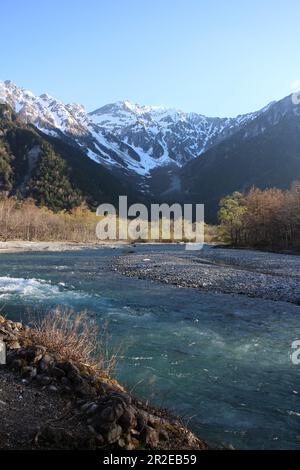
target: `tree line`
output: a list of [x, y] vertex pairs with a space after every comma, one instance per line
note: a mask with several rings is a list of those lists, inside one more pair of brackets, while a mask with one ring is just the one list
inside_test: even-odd
[[236, 192], [223, 198], [220, 202], [219, 217], [221, 237], [235, 246], [244, 246], [277, 250], [300, 249], [300, 181], [295, 181], [288, 190], [283, 190], [275, 188], [262, 190], [257, 188], [253, 188], [249, 191], [244, 193]]
[[62, 241], [85, 242], [97, 242], [95, 230], [96, 225], [99, 220], [95, 213], [90, 211], [84, 204], [69, 211], [54, 212], [45, 207], [37, 207], [34, 201], [30, 199], [24, 200], [19, 200], [15, 198], [0, 197], [0, 241], [14, 240], [37, 241]]

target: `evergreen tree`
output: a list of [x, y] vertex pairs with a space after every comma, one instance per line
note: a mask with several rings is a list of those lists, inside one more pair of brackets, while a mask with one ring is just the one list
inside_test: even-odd
[[36, 200], [38, 204], [46, 206], [54, 211], [66, 210], [68, 211], [81, 204], [82, 200], [80, 193], [73, 188], [68, 176], [68, 169], [66, 163], [57, 155], [54, 152], [50, 146], [44, 144], [42, 147], [42, 153], [39, 164], [31, 181], [29, 191], [30, 195]]

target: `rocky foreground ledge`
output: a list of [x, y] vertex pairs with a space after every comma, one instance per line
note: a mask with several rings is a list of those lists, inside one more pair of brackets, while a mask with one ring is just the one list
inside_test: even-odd
[[0, 448], [35, 449], [124, 449], [128, 450], [139, 449], [195, 449], [204, 450], [208, 446], [192, 433], [176, 418], [170, 417], [166, 411], [153, 408], [138, 400], [130, 394], [117, 382], [89, 365], [62, 359], [42, 345], [33, 343], [30, 328], [0, 316], [0, 340], [5, 343], [7, 351], [7, 365], [0, 365], [0, 411], [1, 417]]

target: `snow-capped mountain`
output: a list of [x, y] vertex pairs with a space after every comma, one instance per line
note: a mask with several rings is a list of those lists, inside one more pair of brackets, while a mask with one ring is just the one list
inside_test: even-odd
[[[58, 209], [65, 209], [65, 201], [76, 201], [80, 196], [93, 208], [103, 201], [115, 202], [120, 194], [127, 194], [132, 201], [187, 202], [204, 203], [207, 220], [215, 222], [219, 202], [222, 197], [235, 191], [245, 191], [253, 186], [287, 188], [295, 180], [300, 180], [300, 104], [296, 105], [290, 96], [269, 105], [257, 112], [239, 116], [235, 118], [210, 118], [199, 114], [153, 106], [142, 106], [126, 101], [106, 105], [89, 114], [80, 104], [65, 104], [46, 94], [38, 96], [7, 81], [0, 83], [0, 190], [12, 195], [20, 194], [24, 197], [34, 197], [39, 203], [52, 192], [56, 193], [56, 187], [49, 186], [49, 173], [55, 179], [56, 166], [60, 164], [63, 190]], [[42, 186], [39, 180], [41, 173], [45, 176]], [[48, 206], [57, 199], [55, 193]], [[11, 108], [18, 114], [18, 120]]]
[[43, 94], [40, 96], [35, 96], [31, 91], [19, 88], [11, 81], [0, 82], [0, 102], [10, 105], [23, 121], [27, 123], [33, 124], [40, 129], [46, 132], [56, 131], [59, 130], [64, 133], [76, 136], [84, 133], [86, 129], [83, 125], [85, 113], [84, 108], [77, 105], [65, 105], [54, 98], [47, 94]]
[[176, 196], [181, 199], [186, 199], [190, 202], [201, 202], [205, 205], [206, 219], [216, 222], [220, 198], [237, 191], [244, 192], [253, 187], [264, 188], [276, 188], [287, 189], [295, 181], [300, 181], [300, 104], [293, 101], [291, 96], [288, 96], [277, 102], [266, 111], [230, 137], [207, 150], [201, 157], [189, 162], [177, 172], [177, 177], [180, 182], [180, 195]]
[[211, 118], [195, 113], [188, 113], [178, 110], [155, 106], [142, 106], [126, 101], [106, 105], [91, 113], [87, 113], [82, 105], [74, 104], [65, 104], [47, 94], [36, 96], [30, 91], [18, 87], [10, 81], [0, 82], [0, 102], [8, 104], [15, 110], [23, 121], [32, 124], [45, 133], [63, 138], [80, 146], [86, 153], [88, 157], [108, 167], [147, 176], [152, 169], [171, 164], [180, 166], [200, 155], [213, 146], [235, 133], [268, 109], [270, 105], [260, 111], [232, 118]]
[[174, 162], [180, 166], [200, 155], [217, 142], [232, 134], [239, 128], [255, 118], [260, 112], [239, 116], [235, 118], [210, 118], [194, 113], [186, 113], [180, 110], [172, 109], [156, 106], [142, 106], [125, 101], [107, 105], [91, 113], [90, 116], [94, 123], [103, 130], [116, 136], [123, 142], [131, 146], [139, 155], [144, 154], [152, 159], [154, 167], [165, 163]]

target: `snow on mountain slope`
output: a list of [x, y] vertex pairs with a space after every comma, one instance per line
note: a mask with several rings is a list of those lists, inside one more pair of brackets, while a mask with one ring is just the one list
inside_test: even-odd
[[198, 156], [218, 141], [232, 134], [239, 128], [257, 117], [259, 112], [231, 118], [210, 118], [194, 113], [185, 113], [179, 110], [153, 106], [142, 106], [126, 101], [107, 105], [91, 113], [90, 117], [95, 124], [108, 133], [112, 133], [135, 149], [138, 154], [145, 153], [149, 155], [153, 161], [154, 167], [171, 160], [180, 166], [186, 162]]
[[47, 94], [36, 96], [31, 92], [25, 89], [19, 88], [10, 81], [0, 82], [0, 101], [9, 104], [19, 115], [19, 117], [27, 123], [33, 124], [40, 129], [46, 132], [58, 129], [62, 132], [74, 135], [80, 134], [85, 131], [78, 117], [84, 112], [82, 108], [72, 105], [65, 105]]
[[157, 106], [142, 106], [126, 101], [109, 104], [88, 114], [82, 106], [77, 104], [65, 104], [46, 94], [35, 96], [32, 92], [18, 87], [10, 81], [0, 82], [0, 101], [9, 104], [25, 122], [33, 124], [43, 132], [66, 139], [77, 144], [84, 150], [88, 157], [108, 167], [112, 167], [142, 175], [148, 175], [151, 170], [164, 165], [173, 164], [180, 166], [200, 155], [212, 146], [231, 135], [258, 116], [267, 109], [233, 118], [210, 118], [194, 113], [185, 113], [181, 111]]

